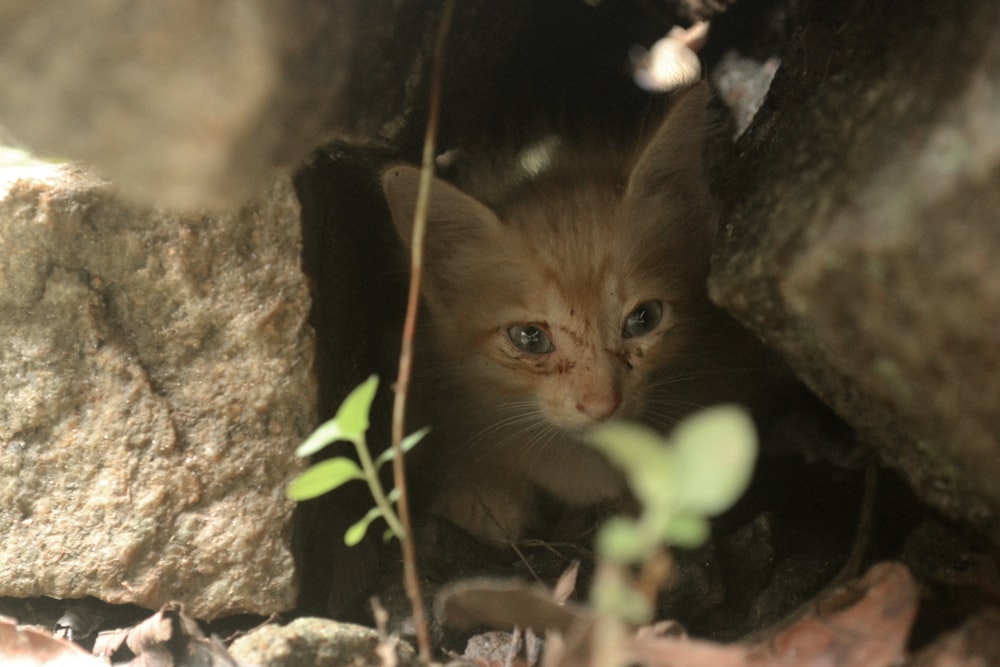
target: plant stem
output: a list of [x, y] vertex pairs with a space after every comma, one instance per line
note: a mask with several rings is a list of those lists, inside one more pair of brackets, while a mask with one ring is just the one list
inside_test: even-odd
[[591, 648], [590, 665], [599, 665], [603, 667], [617, 667], [626, 664], [625, 646], [626, 632], [620, 620], [610, 615], [605, 614], [598, 616], [594, 624]]
[[401, 540], [403, 555], [404, 583], [413, 611], [415, 629], [420, 659], [425, 664], [430, 663], [431, 651], [425, 611], [419, 586], [406, 487], [402, 443], [404, 437], [406, 401], [412, 367], [413, 342], [418, 308], [423, 261], [423, 250], [427, 213], [433, 176], [434, 158], [440, 103], [442, 74], [445, 46], [454, 7], [454, 0], [446, 0], [441, 12], [433, 57], [429, 111], [423, 150], [421, 175], [411, 243], [411, 276], [393, 409], [392, 434], [393, 447], [396, 452], [393, 463], [394, 484], [401, 494], [398, 502], [399, 516], [405, 538]]
[[362, 439], [354, 443], [359, 456], [359, 459], [372, 495], [377, 506], [382, 510], [382, 514], [394, 535], [403, 543], [407, 534], [397, 516], [392, 504], [388, 499], [380, 482], [378, 473], [369, 452], [366, 441]]

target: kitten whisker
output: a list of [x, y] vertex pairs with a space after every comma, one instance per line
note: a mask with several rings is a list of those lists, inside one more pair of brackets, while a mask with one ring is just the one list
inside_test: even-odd
[[502, 422], [492, 424], [483, 431], [488, 434], [500, 433], [502, 437], [486, 439], [476, 436], [466, 439], [463, 452], [476, 452], [476, 461], [481, 461], [496, 450], [505, 448], [509, 442], [542, 426], [546, 426], [548, 422], [540, 411], [536, 410], [509, 417]]
[[515, 475], [524, 475], [524, 467], [517, 465], [509, 465], [512, 461], [525, 460], [531, 452], [536, 451], [534, 461], [538, 460], [547, 445], [558, 433], [558, 429], [552, 425], [543, 416], [539, 415], [539, 419], [531, 424], [527, 425], [518, 431], [510, 433], [501, 443], [505, 448], [510, 447], [505, 459], [508, 464], [501, 468], [505, 473], [505, 482]]
[[[499, 415], [471, 434], [465, 437], [453, 454], [464, 461], [473, 466], [480, 464], [498, 450], [503, 450], [512, 439], [545, 425], [547, 421], [533, 401], [524, 400], [501, 404], [495, 411]], [[451, 468], [450, 474], [441, 481], [445, 482], [451, 481], [457, 467], [443, 462], [442, 467]], [[454, 406], [452, 419], [469, 413], [460, 406]]]

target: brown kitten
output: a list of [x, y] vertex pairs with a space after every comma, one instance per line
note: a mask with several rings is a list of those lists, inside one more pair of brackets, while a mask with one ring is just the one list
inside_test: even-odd
[[[761, 365], [754, 346], [731, 320], [708, 302], [705, 285], [718, 216], [702, 171], [702, 144], [707, 88], [701, 84], [683, 95], [636, 159], [609, 151], [578, 155], [549, 166], [538, 177], [513, 186], [505, 196], [463, 191], [439, 179], [434, 182], [428, 220], [423, 290], [426, 308], [418, 344], [419, 374], [414, 377], [412, 426], [432, 425], [432, 437], [418, 447], [411, 477], [430, 498], [430, 508], [477, 535], [489, 539], [517, 538], [536, 521], [534, 491], [538, 487], [569, 504], [586, 505], [628, 497], [623, 477], [582, 441], [589, 428], [609, 418], [639, 419], [666, 431], [684, 414], [709, 403], [742, 398], [748, 378], [743, 371]], [[403, 240], [409, 241], [420, 172], [405, 165], [386, 169], [381, 179], [395, 224]], [[489, 207], [473, 196], [489, 199]]]

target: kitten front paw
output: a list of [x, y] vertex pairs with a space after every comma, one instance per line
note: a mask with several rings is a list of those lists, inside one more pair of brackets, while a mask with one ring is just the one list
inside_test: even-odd
[[482, 539], [497, 542], [517, 542], [523, 534], [525, 529], [535, 522], [533, 489], [526, 485], [513, 488], [463, 485], [444, 490], [432, 507], [432, 511], [443, 516], [470, 533]]

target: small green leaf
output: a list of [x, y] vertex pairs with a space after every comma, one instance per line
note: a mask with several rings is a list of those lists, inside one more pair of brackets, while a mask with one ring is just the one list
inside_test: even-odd
[[587, 440], [622, 469], [638, 500], [645, 506], [662, 507], [672, 505], [675, 501], [677, 468], [674, 451], [669, 442], [649, 427], [629, 422], [608, 422], [597, 427]]
[[334, 489], [351, 480], [364, 478], [363, 474], [358, 465], [352, 460], [340, 457], [319, 462], [309, 468], [289, 483], [286, 493], [289, 498], [296, 500], [305, 500], [316, 497]]
[[361, 542], [365, 535], [371, 523], [382, 515], [381, 509], [377, 507], [373, 507], [364, 517], [347, 529], [344, 536], [344, 541], [347, 546], [354, 546]]
[[395, 536], [391, 529], [387, 528], [383, 533], [383, 543], [387, 543], [392, 540]]
[[401, 495], [401, 492], [399, 488], [393, 488], [387, 495], [387, 499], [390, 503], [394, 503], [398, 501]]
[[[402, 440], [401, 445], [404, 453], [408, 452], [426, 436], [430, 431], [430, 427], [425, 427], [407, 436]], [[390, 447], [379, 456], [375, 461], [375, 467], [378, 469], [387, 462], [395, 458], [395, 449]]]
[[376, 469], [380, 469], [386, 462], [390, 461], [395, 458], [395, 450], [391, 446], [390, 448], [381, 453], [374, 461], [374, 465]]
[[705, 518], [692, 514], [679, 514], [672, 517], [663, 528], [660, 539], [669, 544], [685, 548], [695, 548], [704, 544], [710, 534], [710, 525]]
[[636, 522], [620, 517], [612, 517], [602, 525], [596, 539], [596, 548], [598, 553], [602, 558], [618, 564], [631, 564], [639, 562], [646, 558], [655, 548], [658, 535], [647, 536], [643, 534], [641, 528]]
[[408, 452], [414, 448], [430, 431], [430, 427], [425, 427], [406, 436], [403, 440], [401, 446], [404, 452]]
[[734, 406], [722, 406], [697, 413], [679, 425], [672, 436], [676, 443], [679, 472], [677, 478], [680, 503], [686, 508], [701, 515], [715, 515], [731, 506], [744, 492], [752, 477], [757, 451], [756, 435], [753, 423], [745, 410]]
[[599, 425], [592, 430], [588, 437], [588, 443], [603, 452], [610, 460], [629, 473], [642, 467], [644, 461], [655, 460], [663, 446], [661, 437], [653, 430], [637, 423], [621, 421], [611, 421]]
[[304, 457], [309, 456], [319, 451], [331, 443], [346, 439], [340, 426], [336, 419], [331, 419], [320, 426], [296, 449], [295, 455], [299, 457]]
[[371, 407], [378, 385], [378, 379], [377, 375], [372, 375], [348, 395], [341, 405], [334, 419], [339, 423], [345, 438], [354, 441], [360, 441], [369, 427], [369, 415]]
[[296, 450], [295, 454], [300, 457], [312, 455], [333, 442], [346, 441], [357, 442], [361, 441], [369, 425], [369, 412], [378, 384], [378, 377], [373, 375], [352, 391], [341, 404], [336, 415], [316, 429]]

